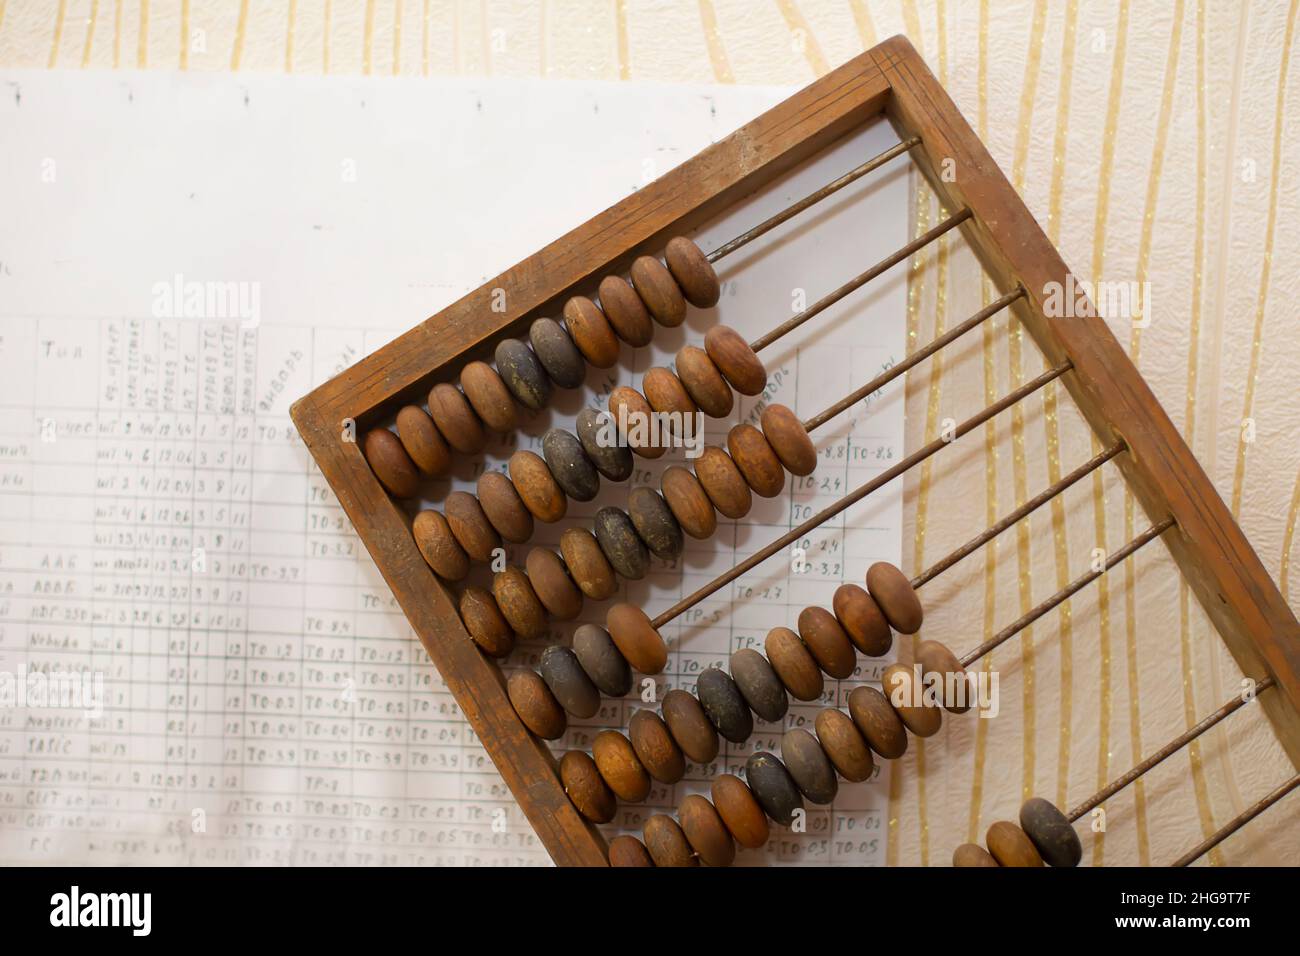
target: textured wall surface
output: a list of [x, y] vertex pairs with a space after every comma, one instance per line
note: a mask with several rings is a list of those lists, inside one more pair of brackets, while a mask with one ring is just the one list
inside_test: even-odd
[[[1289, 599], [1300, 590], [1288, 573], [1300, 503], [1300, 344], [1299, 85], [1293, 63], [1298, 0], [906, 0], [540, 0], [531, 4], [490, 0], [0, 0], [0, 65], [442, 75], [457, 74], [802, 84], [892, 33], [906, 33], [917, 45], [1080, 277], [1150, 283], [1149, 324], [1111, 319], [1116, 332], [1197, 454]], [[992, 665], [1001, 675], [1003, 718], [959, 720], [901, 760], [891, 791], [891, 862], [938, 864], [1033, 792], [1071, 806], [1235, 693], [1241, 674], [1157, 544], [995, 652]], [[1146, 525], [1108, 468], [1099, 482], [1084, 481], [1024, 526], [926, 588], [927, 632], [962, 652], [1087, 569], [1095, 547], [1117, 548]], [[1065, 394], [1046, 391], [909, 477], [906, 567], [920, 568], [1091, 455], [1089, 436]], [[1261, 713], [1253, 708], [1234, 716], [1109, 803], [1105, 834], [1085, 838], [1085, 862], [1166, 864], [1294, 772]], [[1003, 320], [908, 377], [908, 435], [911, 448], [1043, 367], [1037, 350]], [[918, 344], [979, 308], [986, 292], [971, 254], [956, 240], [918, 257], [912, 268], [909, 326]], [[1300, 859], [1300, 797], [1292, 796], [1210, 855], [1210, 863], [1294, 863]], [[913, 209], [917, 230], [933, 224], [940, 212], [919, 184]]]

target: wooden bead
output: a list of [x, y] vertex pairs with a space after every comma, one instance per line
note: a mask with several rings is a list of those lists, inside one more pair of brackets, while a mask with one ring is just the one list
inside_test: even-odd
[[573, 527], [565, 529], [560, 538], [561, 555], [575, 582], [586, 597], [598, 601], [606, 600], [615, 592], [617, 585], [615, 574], [594, 535], [585, 529]]
[[691, 472], [680, 466], [668, 466], [661, 477], [661, 492], [663, 497], [682, 530], [694, 538], [702, 540], [709, 538], [715, 532], [717, 523], [715, 509], [699, 481]]
[[630, 580], [641, 580], [649, 569], [649, 553], [627, 513], [615, 507], [601, 508], [594, 518], [594, 529], [596, 538], [608, 562], [619, 575]]
[[474, 642], [489, 656], [501, 658], [508, 655], [515, 645], [514, 635], [491, 594], [480, 588], [470, 586], [463, 589], [458, 602], [461, 619]]
[[596, 368], [607, 369], [615, 365], [619, 355], [619, 342], [612, 327], [602, 311], [591, 299], [581, 296], [577, 296], [568, 300], [563, 309], [563, 314], [565, 326], [575, 345], [589, 364]]
[[719, 745], [717, 732], [695, 696], [681, 689], [672, 689], [665, 694], [661, 704], [662, 715], [674, 739], [689, 759], [698, 764], [708, 764], [717, 756]]
[[525, 507], [539, 520], [546, 523], [553, 523], [563, 518], [567, 510], [567, 498], [542, 458], [529, 450], [517, 450], [508, 461], [509, 475]]
[[730, 660], [731, 676], [748, 706], [761, 719], [774, 723], [781, 720], [788, 711], [789, 700], [786, 690], [769, 661], [757, 651], [751, 648], [745, 648], [732, 653]]
[[730, 456], [719, 447], [708, 445], [694, 463], [694, 472], [716, 510], [727, 518], [736, 519], [744, 517], [752, 507], [752, 495], [748, 484]]
[[417, 547], [428, 564], [438, 574], [448, 581], [460, 581], [467, 575], [470, 567], [469, 557], [456, 539], [447, 521], [441, 513], [429, 509], [418, 513], [413, 522], [412, 531]]
[[462, 491], [454, 491], [449, 493], [444, 503], [444, 514], [454, 536], [471, 559], [482, 562], [490, 561], [497, 549], [501, 548], [501, 537], [487, 517], [478, 499], [472, 494]]
[[872, 687], [860, 686], [851, 692], [848, 699], [849, 712], [856, 726], [874, 752], [887, 759], [897, 759], [905, 753], [908, 745], [906, 729], [897, 713], [880, 691]]
[[630, 667], [608, 633], [602, 628], [593, 624], [583, 624], [576, 629], [573, 636], [573, 650], [585, 673], [602, 693], [615, 698], [625, 696], [631, 689], [633, 681]]
[[698, 794], [690, 794], [683, 799], [678, 811], [680, 825], [691, 846], [701, 861], [707, 865], [719, 867], [731, 865], [735, 857], [735, 846], [734, 841], [717, 811], [708, 799]]
[[632, 803], [639, 803], [645, 799], [651, 788], [652, 782], [629, 740], [622, 734], [615, 731], [606, 730], [599, 733], [593, 742], [593, 756], [602, 778], [619, 799]]
[[608, 399], [608, 411], [618, 425], [620, 441], [637, 455], [649, 459], [656, 459], [662, 456], [668, 448], [656, 442], [657, 434], [651, 427], [653, 411], [641, 393], [627, 386], [619, 386], [612, 390]]
[[987, 850], [977, 844], [967, 843], [959, 846], [953, 851], [952, 863], [954, 867], [998, 867], [998, 863]]
[[1017, 825], [1008, 821], [998, 821], [991, 825], [986, 834], [986, 844], [990, 853], [1001, 867], [1040, 867], [1044, 865], [1042, 858], [1027, 834]]
[[759, 430], [748, 424], [741, 424], [733, 427], [728, 434], [727, 443], [730, 456], [753, 491], [762, 497], [771, 498], [780, 494], [785, 484], [785, 471], [767, 440]]
[[843, 680], [851, 676], [856, 666], [856, 658], [853, 647], [843, 629], [832, 613], [821, 607], [811, 606], [802, 610], [797, 621], [800, 636], [821, 669], [830, 677]]
[[447, 445], [428, 414], [419, 406], [409, 405], [398, 411], [396, 418], [396, 425], [399, 438], [404, 448], [420, 472], [427, 476], [434, 477], [444, 474], [450, 465], [451, 456]]
[[909, 731], [919, 737], [930, 737], [939, 731], [942, 720], [942, 709], [938, 706], [922, 704], [899, 703], [921, 699], [921, 687], [912, 668], [905, 664], [894, 664], [885, 669], [881, 678], [882, 691]]
[[510, 478], [501, 472], [490, 470], [481, 474], [476, 487], [478, 500], [488, 519], [504, 540], [514, 543], [521, 543], [531, 538], [534, 530], [534, 520], [532, 514], [525, 506]]
[[525, 570], [538, 598], [551, 616], [563, 621], [571, 620], [577, 617], [583, 607], [583, 595], [571, 578], [560, 556], [548, 548], [538, 547], [530, 550], [525, 561]]
[[630, 269], [630, 276], [634, 288], [655, 320], [665, 327], [673, 328], [681, 325], [686, 316], [686, 303], [682, 291], [668, 269], [656, 258], [647, 255], [636, 258]]
[[529, 339], [534, 353], [553, 382], [560, 387], [571, 389], [582, 385], [586, 377], [586, 362], [568, 334], [554, 319], [544, 317], [534, 320], [529, 329]]
[[643, 610], [631, 604], [620, 603], [612, 606], [607, 613], [606, 625], [613, 641], [631, 667], [643, 674], [654, 675], [662, 672], [667, 662], [667, 650], [666, 643]]
[[525, 343], [516, 339], [505, 339], [497, 345], [494, 356], [498, 371], [503, 381], [516, 400], [533, 411], [538, 411], [547, 406], [552, 394], [552, 383], [537, 357]]
[[698, 433], [695, 417], [698, 413], [698, 408], [685, 389], [681, 381], [674, 373], [663, 367], [653, 367], [645, 372], [642, 381], [642, 391], [651, 408], [657, 412], [675, 417], [666, 420], [671, 428], [673, 434], [680, 436], [691, 436]]
[[662, 719], [650, 709], [639, 709], [633, 714], [628, 727], [630, 740], [637, 756], [642, 765], [652, 778], [662, 783], [674, 784], [685, 775], [685, 761], [682, 753]]
[[416, 467], [397, 436], [385, 428], [376, 428], [366, 433], [362, 445], [363, 454], [375, 475], [390, 494], [400, 498], [412, 498], [418, 493], [420, 481]]
[[838, 791], [838, 784], [834, 768], [818, 740], [806, 730], [798, 728], [786, 732], [782, 740], [782, 760], [802, 794], [815, 804], [830, 804]]
[[819, 698], [823, 691], [824, 683], [820, 668], [798, 634], [786, 627], [776, 627], [769, 632], [765, 641], [765, 655], [785, 687], [793, 697], [802, 701], [811, 701]]
[[629, 494], [627, 512], [638, 534], [655, 556], [665, 560], [674, 560], [682, 553], [684, 540], [681, 528], [668, 505], [659, 493], [648, 487], [641, 486], [633, 489]]
[[834, 612], [845, 632], [858, 650], [866, 656], [879, 657], [887, 653], [892, 645], [892, 632], [887, 621], [875, 601], [866, 590], [856, 585], [845, 583], [837, 589], [833, 598]]
[[713, 418], [726, 418], [734, 408], [734, 392], [706, 352], [700, 348], [688, 345], [679, 350], [675, 359], [676, 372], [684, 388], [701, 411]]
[[524, 571], [516, 566], [507, 566], [504, 570], [495, 574], [493, 578], [493, 595], [501, 612], [515, 633], [527, 639], [535, 639], [544, 636], [548, 630], [545, 609], [537, 597]]
[[644, 845], [637, 838], [627, 835], [620, 835], [610, 841], [608, 857], [611, 867], [653, 867], [654, 863]]
[[788, 826], [794, 821], [796, 812], [803, 807], [802, 797], [795, 782], [782, 762], [773, 754], [761, 751], [750, 756], [746, 764], [746, 779], [751, 792], [768, 817], [781, 825]]
[[616, 276], [608, 276], [601, 281], [598, 291], [601, 308], [618, 337], [634, 347], [646, 346], [653, 338], [654, 327], [649, 313], [644, 303], [626, 280]]
[[895, 566], [887, 562], [876, 562], [866, 571], [866, 587], [891, 626], [903, 634], [914, 634], [920, 630], [923, 620], [923, 609], [915, 590], [906, 576]]
[[545, 433], [542, 440], [542, 447], [544, 459], [554, 479], [567, 496], [577, 501], [584, 502], [592, 500], [599, 491], [600, 481], [598, 472], [586, 454], [579, 439], [573, 433], [557, 428], [552, 428]]
[[475, 455], [482, 451], [486, 443], [486, 436], [481, 422], [466, 398], [459, 388], [449, 383], [440, 383], [432, 388], [428, 398], [429, 411], [439, 431], [450, 446], [465, 455]]
[[600, 694], [585, 672], [572, 649], [558, 645], [552, 645], [543, 651], [539, 665], [540, 674], [556, 699], [567, 712], [581, 719], [589, 718], [595, 715], [600, 705]]
[[616, 802], [613, 794], [603, 780], [592, 758], [582, 751], [569, 751], [561, 759], [559, 769], [562, 784], [571, 801], [582, 816], [595, 823], [606, 823], [612, 820], [616, 812]]
[[678, 823], [669, 816], [662, 814], [655, 814], [647, 820], [643, 828], [643, 835], [646, 847], [657, 867], [693, 867], [699, 865], [694, 851]]
[[531, 732], [542, 739], [551, 740], [557, 739], [564, 734], [567, 724], [565, 713], [543, 680], [535, 671], [521, 670], [512, 674], [507, 682], [508, 696], [520, 719]]
[[721, 288], [715, 269], [693, 240], [678, 236], [669, 240], [665, 250], [665, 259], [669, 270], [687, 300], [698, 308], [706, 309], [718, 304]]
[[817, 451], [802, 422], [788, 406], [773, 404], [766, 407], [760, 416], [763, 434], [783, 466], [793, 475], [804, 476], [814, 473], [817, 462]]
[[743, 395], [752, 396], [760, 394], [766, 386], [767, 376], [765, 368], [753, 350], [739, 333], [727, 326], [715, 325], [705, 335], [705, 350], [717, 368], [736, 391]]
[[770, 832], [766, 816], [749, 787], [737, 777], [731, 774], [722, 774], [715, 779], [711, 787], [712, 802], [731, 835], [741, 846], [751, 849], [760, 848], [767, 842]]
[[917, 643], [914, 652], [915, 662], [921, 666], [923, 677], [932, 673], [942, 676], [943, 707], [951, 713], [960, 714], [968, 712], [974, 699], [974, 687], [968, 680], [968, 675], [953, 652], [939, 641], [925, 640]]
[[824, 708], [814, 721], [818, 739], [828, 758], [842, 777], [851, 782], [860, 782], [869, 779], [874, 769], [874, 762], [868, 745], [849, 716], [836, 708]]
[[1081, 860], [1082, 848], [1078, 835], [1063, 813], [1052, 803], [1042, 798], [1034, 797], [1023, 803], [1019, 816], [1020, 825], [1047, 865], [1058, 868], [1078, 866]]
[[500, 433], [512, 432], [516, 428], [518, 419], [517, 407], [511, 393], [496, 370], [483, 361], [473, 361], [461, 370], [460, 385], [467, 399], [480, 419], [488, 428]]
[[629, 478], [635, 468], [632, 450], [619, 442], [615, 423], [608, 413], [598, 409], [587, 407], [578, 412], [574, 428], [584, 451], [599, 473], [611, 481], [620, 482]]
[[753, 732], [753, 718], [748, 706], [732, 678], [718, 667], [710, 667], [702, 672], [697, 681], [696, 693], [707, 716], [723, 737], [734, 743], [744, 743]]

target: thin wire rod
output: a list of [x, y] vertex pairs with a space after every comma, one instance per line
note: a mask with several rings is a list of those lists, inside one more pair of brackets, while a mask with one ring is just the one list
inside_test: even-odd
[[1028, 515], [1125, 450], [1125, 444], [1121, 439], [1004, 517], [986, 530], [928, 568], [911, 581], [913, 588], [919, 588], [969, 555]]
[[1015, 290], [1001, 297], [946, 333], [916, 351], [869, 382], [803, 423], [805, 430], [812, 431], [900, 376], [919, 363], [973, 329], [1026, 294], [1021, 285]]
[[1156, 538], [1175, 523], [1173, 517], [1167, 517], [1138, 536], [1108, 558], [1103, 568], [1083, 575], [1001, 631], [991, 639], [980, 645], [960, 659], [960, 664], [965, 668], [1035, 621], [1148, 543]]
[[658, 629], [790, 544], [929, 457], [944, 447], [1062, 375], [1073, 366], [1067, 361], [1043, 373], [957, 426], [951, 439], [938, 439], [928, 444], [785, 534], [666, 610], [652, 621], [652, 626]]
[[1252, 700], [1275, 683], [1273, 677], [1267, 677], [1256, 684], [1254, 696], [1247, 698], [1238, 694], [1217, 710], [1149, 756], [1131, 769], [1070, 811], [1066, 818], [1071, 824], [1152, 769], [1186, 745]]
[[1170, 865], [1176, 867], [1185, 867], [1216, 846], [1243, 826], [1272, 806], [1300, 785], [1300, 773], [1239, 815], [1201, 844]]
[[825, 296], [806, 309], [749, 344], [751, 349], [757, 353], [900, 262], [973, 216], [972, 210], [964, 207], [959, 211], [843, 285]]
[[710, 263], [716, 262], [792, 218], [812, 206], [917, 145], [922, 141], [914, 136], [880, 153], [814, 192], [784, 209], [761, 223], [715, 249], [705, 256]]

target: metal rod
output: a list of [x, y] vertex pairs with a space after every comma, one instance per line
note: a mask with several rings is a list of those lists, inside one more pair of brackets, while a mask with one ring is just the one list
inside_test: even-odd
[[1243, 826], [1272, 806], [1300, 785], [1300, 773], [1239, 815], [1205, 841], [1170, 865], [1176, 867], [1185, 867], [1216, 846]]
[[797, 215], [812, 206], [917, 145], [922, 141], [914, 136], [880, 153], [809, 195], [782, 210], [763, 222], [715, 249], [705, 256], [710, 263], [716, 262]]
[[1062, 375], [1073, 366], [1067, 361], [1043, 373], [957, 426], [951, 439], [938, 439], [926, 445], [771, 543], [663, 612], [651, 622], [658, 629], [812, 530], [934, 454], [944, 447]]

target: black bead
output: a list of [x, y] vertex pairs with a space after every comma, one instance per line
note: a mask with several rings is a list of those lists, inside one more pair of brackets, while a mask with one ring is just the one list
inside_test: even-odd
[[696, 693], [708, 717], [724, 738], [734, 743], [741, 743], [747, 740], [753, 731], [753, 718], [748, 706], [732, 678], [719, 668], [713, 667], [704, 671], [698, 679]]

